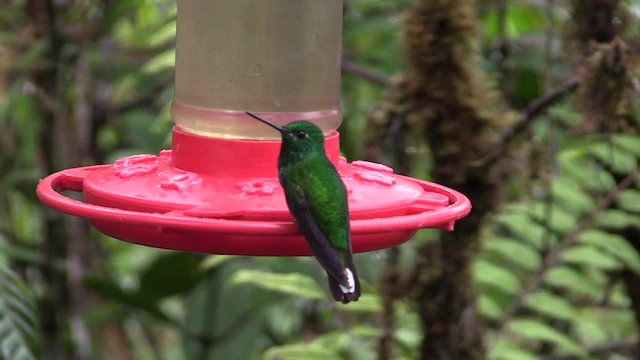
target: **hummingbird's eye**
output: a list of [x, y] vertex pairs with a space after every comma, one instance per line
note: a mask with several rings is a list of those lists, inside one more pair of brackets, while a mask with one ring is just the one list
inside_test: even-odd
[[299, 139], [303, 139], [307, 137], [307, 135], [304, 131], [298, 130], [300, 131], [296, 131], [294, 135]]

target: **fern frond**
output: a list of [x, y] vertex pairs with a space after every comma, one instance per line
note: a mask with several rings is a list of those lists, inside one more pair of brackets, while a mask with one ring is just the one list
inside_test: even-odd
[[0, 359], [5, 360], [27, 360], [36, 359], [37, 350], [39, 339], [36, 311], [36, 305], [28, 289], [16, 273], [0, 262]]
[[[638, 166], [640, 162], [640, 138], [623, 135], [608, 137], [595, 137], [573, 143], [557, 154], [559, 170], [546, 184], [548, 196], [543, 200], [522, 201], [506, 204], [496, 216], [489, 235], [483, 245], [482, 257], [477, 260], [475, 279], [482, 292], [480, 308], [487, 320], [497, 322], [490, 358], [501, 359], [518, 353], [525, 358], [546, 344], [553, 355], [562, 356], [584, 357], [594, 344], [612, 342], [633, 334], [633, 313], [613, 303], [629, 303], [628, 295], [615, 282], [615, 274], [621, 271], [640, 272], [640, 252], [618, 231], [630, 228], [640, 228], [640, 198]], [[617, 329], [630, 329], [622, 334], [601, 331], [614, 321]]]

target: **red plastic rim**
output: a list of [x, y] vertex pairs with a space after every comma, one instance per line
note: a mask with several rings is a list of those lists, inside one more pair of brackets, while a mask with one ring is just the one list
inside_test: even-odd
[[[36, 192], [43, 203], [62, 212], [88, 219], [101, 231], [115, 238], [144, 245], [177, 250], [220, 254], [286, 256], [312, 255], [305, 239], [300, 235], [286, 207], [283, 194], [276, 177], [276, 161], [280, 142], [219, 139], [208, 138], [186, 133], [175, 128], [173, 151], [163, 151], [157, 156], [148, 154], [136, 155], [120, 159], [113, 164], [74, 168], [55, 173], [41, 180]], [[361, 252], [383, 249], [405, 242], [421, 228], [441, 228], [452, 231], [455, 221], [467, 215], [472, 207], [469, 200], [459, 192], [437, 184], [394, 174], [393, 170], [383, 165], [362, 161], [348, 162], [338, 155], [339, 143], [337, 133], [327, 137], [327, 152], [342, 176], [349, 193], [353, 251]], [[82, 192], [85, 201], [79, 201], [64, 195], [65, 191]]]
[[[68, 190], [82, 193], [84, 178], [92, 172], [106, 168], [112, 165], [100, 165], [65, 170], [48, 176], [39, 183], [37, 193], [42, 202], [53, 208], [68, 214], [86, 218], [107, 234], [131, 242], [157, 247], [180, 250], [222, 254], [287, 256], [312, 255], [305, 241], [298, 233], [297, 226], [291, 221], [269, 221], [233, 220], [179, 216], [168, 213], [153, 213], [125, 210], [92, 204], [70, 198], [60, 193]], [[451, 231], [455, 221], [467, 215], [471, 208], [471, 204], [465, 196], [454, 190], [430, 182], [406, 178], [417, 183], [427, 191], [445, 195], [449, 198], [451, 204], [440, 209], [396, 217], [353, 220], [351, 222], [353, 247], [355, 253], [382, 249], [397, 245], [407, 240], [420, 228], [442, 228]], [[140, 234], [146, 230], [150, 230], [148, 235]]]

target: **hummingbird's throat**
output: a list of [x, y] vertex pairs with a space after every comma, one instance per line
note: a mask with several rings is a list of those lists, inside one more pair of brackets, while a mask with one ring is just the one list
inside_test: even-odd
[[355, 288], [355, 280], [352, 271], [348, 268], [346, 268], [344, 272], [347, 279], [348, 288], [340, 284], [339, 285], [340, 288], [343, 293], [354, 293], [356, 289]]

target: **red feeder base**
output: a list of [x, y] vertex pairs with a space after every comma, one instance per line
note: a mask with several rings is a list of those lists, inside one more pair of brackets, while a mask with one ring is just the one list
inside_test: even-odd
[[[45, 204], [63, 212], [88, 219], [105, 234], [126, 241], [161, 248], [206, 253], [263, 256], [287, 256], [312, 255], [310, 250], [288, 211], [277, 177], [277, 158], [280, 147], [280, 141], [258, 141], [210, 138], [187, 133], [175, 126], [172, 151], [162, 151], [158, 156], [147, 154], [130, 156], [118, 160], [113, 164], [70, 169], [55, 173], [42, 180], [37, 189], [38, 196]], [[347, 162], [339, 153], [339, 135], [335, 133], [326, 138], [328, 156], [337, 167], [347, 187], [351, 217], [353, 252], [363, 252], [387, 248], [405, 242], [421, 228], [441, 228], [452, 230], [455, 221], [467, 215], [471, 207], [469, 200], [458, 192], [436, 184], [394, 174], [392, 169], [383, 165], [362, 161]], [[66, 190], [82, 192], [85, 201], [78, 201], [60, 194]]]

